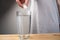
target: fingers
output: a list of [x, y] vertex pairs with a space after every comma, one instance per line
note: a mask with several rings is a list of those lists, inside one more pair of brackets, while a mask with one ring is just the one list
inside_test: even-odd
[[29, 0], [16, 0], [16, 1], [19, 6], [23, 8], [23, 4], [26, 4], [24, 5], [28, 6]]
[[16, 0], [17, 4], [21, 7], [23, 8], [23, 6], [20, 0]]
[[18, 0], [22, 3], [20, 4], [24, 4], [25, 2], [25, 0]]
[[25, 3], [28, 7], [29, 0], [25, 0]]

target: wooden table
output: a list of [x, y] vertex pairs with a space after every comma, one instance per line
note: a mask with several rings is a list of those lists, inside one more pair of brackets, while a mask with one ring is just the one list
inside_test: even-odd
[[[30, 40], [60, 40], [60, 33], [55, 33], [51, 34], [31, 34], [30, 36]], [[0, 36], [0, 40], [19, 40], [19, 37], [18, 36], [20, 35], [16, 34], [1, 34]]]

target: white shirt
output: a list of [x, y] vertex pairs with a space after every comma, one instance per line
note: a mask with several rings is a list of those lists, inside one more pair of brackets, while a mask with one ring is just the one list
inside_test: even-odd
[[[59, 32], [59, 26], [58, 15], [58, 11], [57, 7], [56, 0], [31, 0], [32, 5], [31, 3], [32, 7], [31, 5], [32, 18], [32, 22], [31, 33], [52, 33]], [[32, 1], [33, 1], [33, 2], [32, 3]]]

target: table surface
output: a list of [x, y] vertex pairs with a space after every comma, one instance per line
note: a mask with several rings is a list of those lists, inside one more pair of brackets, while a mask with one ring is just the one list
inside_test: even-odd
[[[60, 33], [53, 33], [51, 34], [30, 34], [30, 38], [28, 39], [33, 40], [60, 40]], [[20, 40], [19, 37], [19, 35], [17, 34], [0, 34], [0, 40]]]

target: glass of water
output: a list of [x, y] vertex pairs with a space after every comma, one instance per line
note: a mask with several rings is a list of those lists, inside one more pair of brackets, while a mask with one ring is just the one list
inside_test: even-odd
[[30, 34], [31, 22], [31, 12], [30, 11], [28, 12], [29, 11], [22, 13], [19, 11], [17, 11], [17, 24], [18, 32], [20, 40], [29, 40]]

